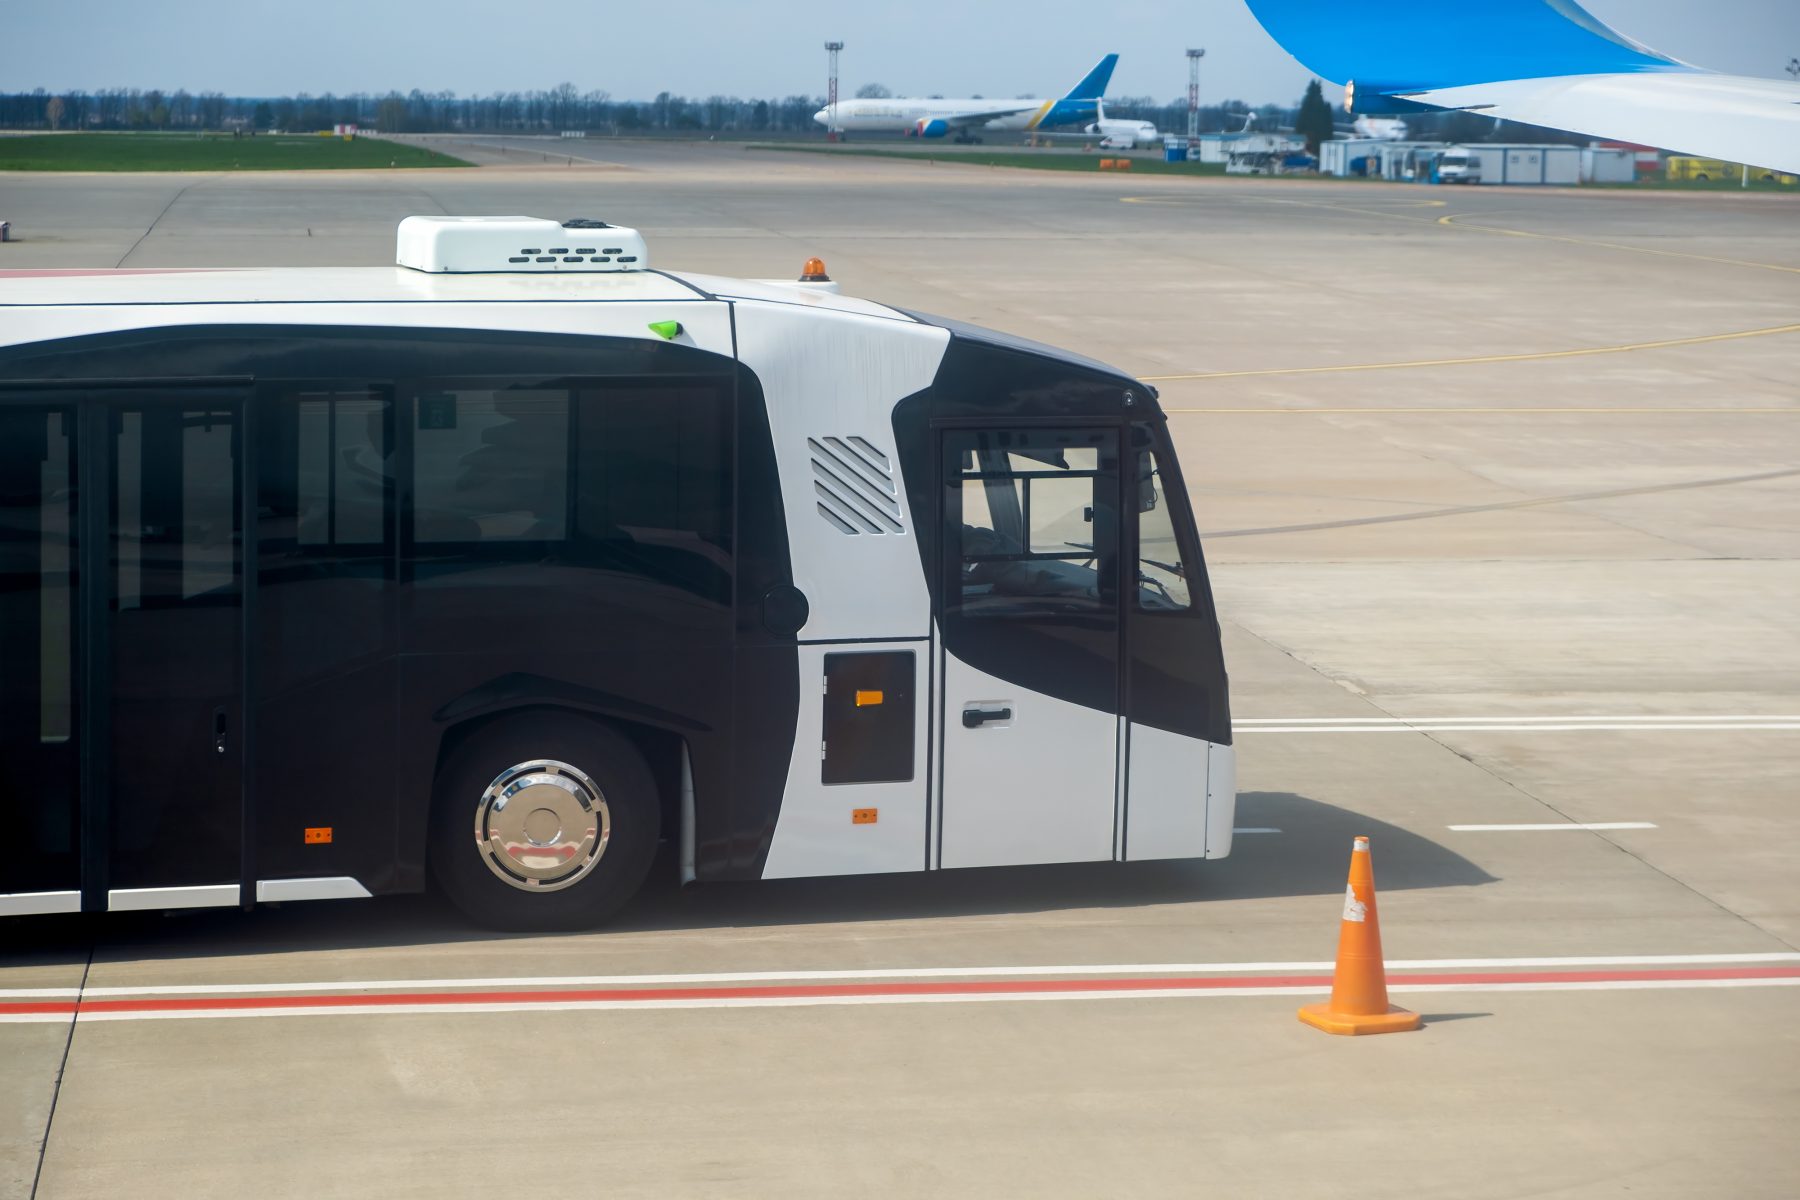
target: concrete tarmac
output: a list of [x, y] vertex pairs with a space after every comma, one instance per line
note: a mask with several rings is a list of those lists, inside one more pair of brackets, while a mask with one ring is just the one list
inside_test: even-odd
[[[409, 980], [448, 993], [546, 979], [852, 971], [951, 969], [957, 986], [1004, 968], [1064, 967], [1060, 974], [1288, 976], [1332, 956], [1350, 837], [1373, 836], [1388, 958], [1427, 961], [1393, 997], [1427, 1016], [1421, 1034], [1333, 1039], [1293, 1019], [1303, 995], [1187, 992], [1148, 997], [779, 1006], [488, 1008], [0, 1024], [0, 1196], [442, 1195], [542, 1188], [646, 1196], [1789, 1196], [1800, 1168], [1800, 988], [1740, 976], [1794, 967], [1800, 948], [1800, 622], [1800, 196], [1424, 187], [1290, 180], [1134, 178], [754, 151], [733, 145], [467, 138], [447, 147], [480, 169], [237, 176], [0, 174], [3, 266], [375, 265], [391, 261], [393, 224], [412, 212], [594, 215], [643, 229], [659, 267], [782, 277], [817, 253], [850, 293], [998, 327], [1114, 362], [1162, 390], [1203, 529], [1233, 683], [1239, 731], [1242, 828], [1233, 857], [1217, 863], [1053, 867], [677, 889], [665, 874], [612, 929], [578, 936], [499, 936], [468, 928], [427, 898], [6, 924], [0, 989], [174, 989], [169, 995], [371, 996]], [[1565, 971], [1540, 960], [1788, 954], [1700, 987], [1524, 979]], [[1514, 984], [1428, 989], [1469, 960], [1527, 959]], [[1630, 824], [1603, 830], [1453, 830], [1451, 826]]]

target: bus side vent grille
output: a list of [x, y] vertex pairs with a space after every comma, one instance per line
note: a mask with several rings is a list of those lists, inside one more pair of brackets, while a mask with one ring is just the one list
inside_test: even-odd
[[846, 535], [904, 533], [903, 517], [890, 461], [886, 454], [862, 437], [808, 439], [818, 511], [822, 519]]

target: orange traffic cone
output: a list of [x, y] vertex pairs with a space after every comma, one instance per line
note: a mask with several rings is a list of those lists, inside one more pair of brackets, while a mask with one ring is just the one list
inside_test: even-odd
[[1374, 1034], [1415, 1030], [1421, 1027], [1420, 1015], [1389, 1004], [1377, 914], [1369, 838], [1354, 838], [1330, 1002], [1304, 1006], [1299, 1011], [1299, 1020], [1329, 1033], [1347, 1035]]

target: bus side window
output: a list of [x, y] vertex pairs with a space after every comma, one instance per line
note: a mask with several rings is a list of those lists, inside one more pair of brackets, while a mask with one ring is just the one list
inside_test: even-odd
[[414, 467], [414, 540], [420, 544], [517, 541], [560, 541], [566, 536], [570, 391], [565, 388], [444, 387], [426, 388], [415, 398]]
[[293, 472], [295, 487], [293, 499], [297, 543], [302, 546], [379, 545], [386, 540], [385, 509], [390, 483], [390, 403], [384, 396], [369, 392], [298, 392], [287, 398], [297, 405]]
[[620, 383], [582, 393], [575, 427], [576, 471], [573, 542], [576, 553], [595, 566], [626, 572], [724, 604], [730, 602], [732, 559], [732, 413], [728, 395], [716, 385]]
[[270, 695], [336, 674], [352, 663], [373, 661], [391, 650], [384, 595], [393, 582], [393, 488], [394, 402], [386, 385], [283, 383], [264, 385], [258, 425], [258, 523], [260, 600], [261, 683]]
[[722, 605], [731, 601], [733, 415], [730, 392], [718, 384], [623, 379], [614, 381], [524, 382], [507, 387], [428, 381], [414, 400], [414, 541], [432, 562], [431, 577], [491, 562], [558, 562], [675, 587]]

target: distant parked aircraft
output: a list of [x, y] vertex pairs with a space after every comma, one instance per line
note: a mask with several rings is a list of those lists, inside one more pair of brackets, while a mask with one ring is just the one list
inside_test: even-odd
[[816, 123], [848, 133], [895, 132], [929, 139], [953, 135], [958, 142], [980, 141], [974, 134], [981, 131], [1034, 131], [1042, 127], [1071, 124], [1098, 117], [1100, 103], [1119, 55], [1109, 53], [1061, 99], [993, 99], [893, 98], [838, 101], [834, 115], [830, 105], [814, 114]]
[[1151, 121], [1109, 118], [1105, 115], [1103, 103], [1096, 99], [1096, 120], [1087, 124], [1078, 132], [1036, 132], [1033, 137], [1054, 140], [1080, 140], [1095, 142], [1103, 149], [1131, 149], [1139, 147], [1161, 145], [1165, 136]]

